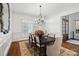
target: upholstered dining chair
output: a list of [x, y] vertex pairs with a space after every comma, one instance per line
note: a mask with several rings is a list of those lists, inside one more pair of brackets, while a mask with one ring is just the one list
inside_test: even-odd
[[56, 39], [53, 45], [48, 45], [47, 48], [47, 52], [46, 50], [47, 56], [58, 56], [60, 54], [60, 50], [62, 42], [62, 38], [56, 38]]

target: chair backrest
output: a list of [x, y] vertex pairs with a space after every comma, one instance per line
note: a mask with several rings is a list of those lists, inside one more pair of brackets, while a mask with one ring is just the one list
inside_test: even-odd
[[36, 42], [40, 43], [40, 41], [38, 36], [35, 36]]
[[29, 38], [33, 43], [34, 40], [34, 35], [30, 33]]
[[62, 42], [62, 38], [56, 38], [55, 43], [52, 45], [48, 45], [47, 47], [47, 51], [46, 52], [48, 56], [58, 56], [60, 54], [60, 50]]

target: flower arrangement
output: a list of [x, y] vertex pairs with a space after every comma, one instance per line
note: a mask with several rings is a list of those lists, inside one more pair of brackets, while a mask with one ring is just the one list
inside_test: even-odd
[[35, 33], [36, 36], [40, 37], [44, 35], [44, 32], [41, 30], [36, 30]]

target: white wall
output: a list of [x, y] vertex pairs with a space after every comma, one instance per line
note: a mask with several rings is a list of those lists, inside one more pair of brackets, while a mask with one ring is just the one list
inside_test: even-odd
[[47, 27], [48, 27], [48, 31], [49, 33], [53, 33], [56, 34], [57, 37], [60, 37], [61, 35], [61, 30], [62, 32], [61, 27], [61, 22], [62, 22], [59, 16], [54, 16], [56, 17], [51, 18], [46, 22], [48, 22]]
[[[29, 39], [27, 38], [28, 34], [26, 34], [26, 36], [24, 35], [25, 33], [23, 32], [23, 26], [22, 26], [23, 24], [22, 23], [24, 23], [25, 24], [26, 23], [26, 26], [27, 24], [32, 24], [32, 23], [35, 23], [35, 20], [34, 19], [36, 19], [36, 17], [30, 16], [29, 15], [23, 13], [14, 12], [14, 11], [12, 12], [12, 33], [14, 33], [12, 35], [13, 36], [13, 41], [26, 40], [26, 39]], [[29, 31], [31, 28], [29, 28]], [[45, 18], [46, 21], [46, 18]], [[35, 29], [34, 29], [35, 30]], [[26, 38], [25, 38], [26, 37]]]
[[[22, 24], [24, 22], [29, 23], [32, 22], [33, 18], [33, 17], [28, 16], [25, 14], [18, 13], [16, 12], [12, 12], [12, 29], [13, 37], [13, 41], [24, 40], [25, 40], [24, 37], [25, 37], [23, 32], [22, 29], [23, 31]], [[26, 36], [27, 36], [27, 35], [26, 34]], [[27, 39], [27, 38], [26, 37], [26, 39]]]
[[[62, 37], [62, 21], [61, 16], [63, 16], [71, 14], [77, 12], [79, 12], [79, 7], [74, 7], [76, 8], [71, 8], [70, 10], [66, 10], [63, 12], [49, 18], [47, 21], [48, 25], [47, 23], [48, 31], [49, 32], [56, 34], [56, 37]], [[23, 37], [22, 34], [19, 33], [23, 32], [21, 30], [21, 20], [23, 20], [23, 19], [28, 21], [29, 20], [33, 19], [33, 18], [24, 14], [21, 14], [14, 12], [12, 14], [12, 20], [13, 24], [12, 22], [13, 26], [12, 25], [13, 28], [12, 29], [13, 33], [13, 37], [14, 41], [18, 39], [21, 39]]]
[[77, 12], [79, 12], [79, 7], [75, 8], [71, 8], [70, 10], [65, 11], [61, 13], [51, 17], [47, 22], [50, 22], [51, 25], [48, 26], [48, 31], [56, 34], [56, 37], [62, 37], [62, 21], [61, 16], [63, 16], [71, 14]]

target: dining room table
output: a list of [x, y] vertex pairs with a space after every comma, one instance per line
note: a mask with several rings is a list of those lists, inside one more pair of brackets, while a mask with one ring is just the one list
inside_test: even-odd
[[46, 54], [47, 56], [46, 51], [48, 45], [53, 45], [55, 41], [55, 37], [45, 36], [40, 38], [40, 42], [37, 42], [41, 45], [44, 45], [45, 46], [44, 53], [46, 57]]
[[[36, 42], [40, 45], [44, 45], [45, 46], [44, 49], [44, 54], [46, 57], [47, 53], [46, 55], [46, 50], [48, 45], [53, 45], [55, 41], [56, 38], [55, 37], [47, 36], [43, 36], [41, 37], [40, 38], [40, 42]], [[34, 34], [30, 34], [29, 39], [29, 43], [31, 43], [31, 38], [32, 40], [31, 36]]]

